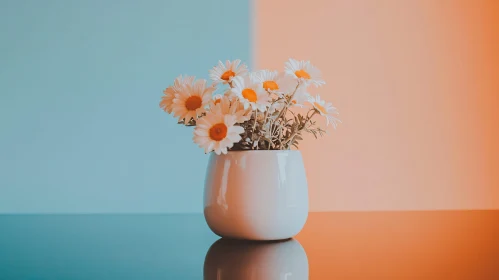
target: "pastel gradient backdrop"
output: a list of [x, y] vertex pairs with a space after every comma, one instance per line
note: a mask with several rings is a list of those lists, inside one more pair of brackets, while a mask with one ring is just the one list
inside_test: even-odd
[[207, 157], [191, 141], [191, 129], [180, 127], [157, 107], [161, 91], [177, 74], [186, 73], [207, 78], [207, 70], [219, 59], [241, 58], [256, 68], [281, 68], [289, 57], [310, 60], [322, 70], [327, 85], [316, 91], [339, 107], [343, 124], [319, 141], [309, 138], [302, 145], [309, 182], [311, 211], [477, 209], [499, 209], [499, 3], [493, 0], [464, 1], [396, 0], [310, 0], [306, 2], [281, 0], [233, 1], [220, 0], [202, 1], [114, 1], [0, 0], [0, 213], [51, 212], [201, 212], [203, 183]]
[[492, 0], [471, 1], [417, 0], [310, 0], [304, 9], [303, 2], [282, 0], [266, 1], [256, 1], [256, 17], [255, 66], [261, 68], [280, 68], [283, 61], [291, 56], [301, 59], [309, 59], [321, 69], [328, 84], [319, 91], [339, 108], [343, 123], [336, 132], [320, 141], [307, 141], [302, 145], [310, 186], [310, 200], [313, 210], [491, 209], [499, 206], [499, 2]]

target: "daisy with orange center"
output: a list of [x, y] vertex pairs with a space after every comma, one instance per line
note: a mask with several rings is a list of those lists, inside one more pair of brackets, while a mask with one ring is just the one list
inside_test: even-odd
[[250, 107], [254, 110], [258, 110], [264, 113], [270, 104], [270, 98], [268, 93], [264, 91], [261, 83], [253, 83], [248, 76], [244, 77], [237, 77], [233, 79], [233, 87], [231, 90], [237, 97], [244, 106], [244, 109], [248, 109]]
[[170, 86], [163, 91], [164, 95], [161, 99], [160, 103], [160, 107], [166, 112], [168, 113], [172, 113], [173, 105], [173, 100], [175, 99], [175, 95], [183, 91], [185, 87], [192, 84], [194, 80], [195, 76], [184, 76], [184, 77], [181, 75], [175, 79], [174, 82], [173, 86]]
[[210, 106], [210, 111], [215, 113], [235, 115], [236, 119], [236, 123], [242, 123], [249, 120], [252, 112], [250, 108], [244, 110], [244, 106], [239, 100], [233, 99], [231, 100], [228, 96], [224, 96], [217, 100], [219, 102]]
[[197, 119], [205, 110], [206, 105], [210, 102], [212, 93], [216, 88], [211, 86], [207, 87], [206, 84], [206, 80], [198, 80], [191, 85], [187, 85], [179, 92], [175, 94], [175, 99], [173, 100], [172, 111], [174, 114], [174, 116], [179, 118], [179, 122], [183, 121], [186, 125], [192, 119]]
[[327, 125], [332, 124], [336, 130], [337, 124], [341, 122], [338, 118], [335, 117], [335, 115], [339, 115], [339, 113], [336, 108], [332, 106], [332, 103], [327, 103], [323, 100], [321, 99], [319, 95], [314, 96], [316, 97], [311, 96], [308, 100], [308, 101], [314, 108], [317, 113], [326, 118]]
[[263, 70], [259, 70], [261, 71], [254, 72], [250, 74], [251, 80], [255, 83], [261, 83], [263, 89], [270, 93], [274, 93], [281, 97], [283, 93], [288, 93], [293, 90], [296, 85], [296, 81], [294, 81], [288, 76], [283, 73], [278, 73], [277, 71]]
[[217, 66], [213, 67], [213, 69], [209, 70], [210, 79], [216, 83], [221, 83], [226, 84], [231, 82], [234, 77], [241, 76], [246, 74], [248, 70], [246, 65], [241, 63], [241, 60], [237, 59], [233, 61], [226, 60], [225, 64], [219, 61]]
[[218, 155], [222, 154], [227, 154], [228, 151], [233, 145], [241, 140], [241, 135], [244, 131], [243, 127], [235, 125], [236, 121], [236, 116], [227, 114], [223, 114], [220, 112], [213, 112], [209, 111], [207, 115], [200, 119], [197, 123], [194, 133], [193, 141], [206, 151], [204, 152], [207, 153], [213, 151]]
[[207, 106], [211, 109], [212, 108], [216, 105], [220, 103], [222, 99], [223, 95], [219, 94], [215, 94], [214, 96], [213, 94], [211, 101], [210, 99], [209, 106]]
[[308, 61], [300, 61], [293, 59], [289, 59], [285, 64], [285, 72], [290, 76], [306, 84], [312, 84], [318, 87], [325, 84], [322, 78], [320, 71]]

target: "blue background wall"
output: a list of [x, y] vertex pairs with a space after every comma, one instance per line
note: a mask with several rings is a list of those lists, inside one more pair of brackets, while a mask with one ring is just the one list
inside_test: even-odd
[[163, 90], [180, 73], [208, 78], [208, 71], [218, 60], [240, 58], [247, 62], [250, 58], [249, 2], [245, 1], [214, 0], [206, 1], [187, 0], [177, 1], [154, 0], [140, 1], [74, 1], [58, 0], [30, 1], [0, 0], [0, 213], [181, 212], [201, 212], [203, 184], [207, 156], [192, 143], [192, 130], [178, 125], [174, 119], [160, 110], [158, 104]]

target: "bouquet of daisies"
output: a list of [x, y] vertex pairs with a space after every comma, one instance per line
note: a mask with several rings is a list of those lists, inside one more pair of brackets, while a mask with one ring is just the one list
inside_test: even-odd
[[291, 59], [285, 63], [285, 71], [281, 73], [277, 71], [263, 70], [249, 73], [246, 65], [239, 60], [220, 62], [208, 72], [213, 83], [208, 86], [207, 81], [190, 76], [180, 76], [175, 79], [173, 84], [164, 90], [160, 105], [162, 109], [178, 118], [178, 123], [187, 126], [195, 126], [193, 141], [207, 152], [213, 151], [217, 154], [226, 153], [230, 150], [288, 150], [293, 146], [298, 148], [298, 143], [302, 138], [303, 133], [311, 133], [317, 138], [326, 132], [315, 122], [314, 117], [319, 116], [325, 118], [327, 125], [331, 124], [335, 129], [339, 122], [337, 109], [330, 103], [326, 103], [319, 95], [311, 96], [306, 89], [312, 85], [319, 87], [325, 84], [318, 69], [308, 62]]

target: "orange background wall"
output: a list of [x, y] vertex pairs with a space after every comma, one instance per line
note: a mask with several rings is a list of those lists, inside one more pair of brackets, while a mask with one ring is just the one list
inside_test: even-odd
[[301, 144], [309, 179], [311, 211], [340, 210], [499, 209], [499, 1], [361, 0], [310, 0], [306, 1], [270, 0], [256, 0], [254, 10], [254, 64], [256, 68], [269, 68], [282, 69], [284, 61], [290, 57], [309, 60], [322, 70], [327, 85], [315, 91], [339, 108], [343, 125], [318, 142], [310, 138]]

